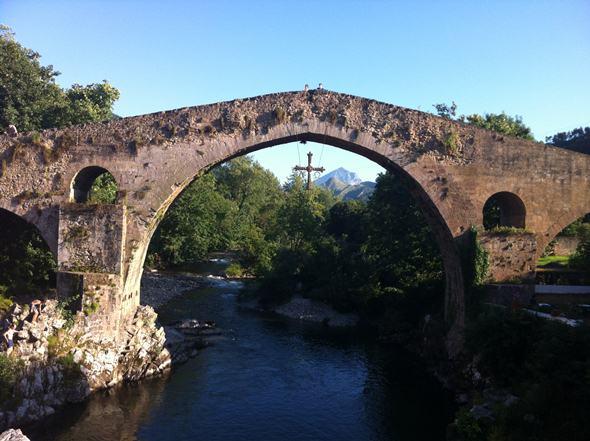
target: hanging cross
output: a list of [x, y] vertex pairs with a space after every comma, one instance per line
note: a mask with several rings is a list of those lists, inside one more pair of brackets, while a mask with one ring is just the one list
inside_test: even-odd
[[307, 167], [297, 166], [294, 167], [294, 170], [301, 171], [306, 171], [308, 176], [307, 177], [307, 190], [311, 190], [311, 173], [315, 171], [319, 172], [323, 172], [326, 170], [322, 167], [314, 167], [311, 165], [312, 159], [313, 154], [310, 152], [307, 154], [308, 158], [308, 163]]

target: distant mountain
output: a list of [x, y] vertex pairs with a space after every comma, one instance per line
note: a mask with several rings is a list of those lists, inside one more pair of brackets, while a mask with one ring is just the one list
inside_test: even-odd
[[343, 200], [352, 200], [354, 199], [367, 200], [374, 190], [376, 183], [368, 181], [363, 182], [356, 173], [347, 170], [342, 167], [330, 172], [316, 180], [314, 184], [330, 189], [335, 195]]
[[354, 200], [352, 199], [361, 200], [367, 201], [374, 191], [376, 184], [373, 182], [368, 181], [364, 181], [359, 184], [355, 185], [348, 186], [341, 192], [336, 195], [344, 200]]
[[336, 178], [340, 181], [346, 185], [356, 185], [361, 183], [362, 181], [356, 173], [352, 172], [341, 167], [322, 176], [314, 182], [315, 184], [325, 186], [325, 183], [332, 178]]

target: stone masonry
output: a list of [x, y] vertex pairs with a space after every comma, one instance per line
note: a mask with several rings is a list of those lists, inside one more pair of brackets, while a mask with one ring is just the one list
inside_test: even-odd
[[[483, 205], [497, 192], [509, 193], [521, 200], [526, 212], [525, 227], [532, 232], [530, 246], [519, 245], [523, 254], [530, 253], [527, 261], [533, 261], [560, 230], [590, 210], [590, 157], [543, 144], [513, 138], [421, 112], [363, 98], [321, 90], [271, 94], [247, 99], [242, 99], [36, 133], [24, 133], [15, 138], [0, 135], [0, 208], [17, 214], [36, 226], [58, 258], [60, 295], [82, 291], [86, 304], [97, 309], [104, 322], [96, 325], [116, 338], [139, 304], [139, 285], [149, 240], [169, 206], [189, 183], [212, 167], [234, 157], [264, 148], [294, 141], [314, 141], [345, 149], [366, 157], [403, 177], [428, 219], [442, 253], [446, 276], [445, 314], [450, 328], [450, 340], [457, 340], [463, 326], [464, 296], [458, 244], [471, 225], [482, 225]], [[98, 168], [110, 171], [119, 185], [118, 203], [112, 207], [76, 206], [77, 197], [84, 194]], [[509, 277], [530, 276], [530, 265], [517, 263]], [[492, 253], [505, 253], [504, 246], [491, 246]]]

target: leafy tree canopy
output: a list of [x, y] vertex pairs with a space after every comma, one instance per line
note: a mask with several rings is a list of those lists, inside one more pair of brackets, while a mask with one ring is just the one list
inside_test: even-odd
[[531, 129], [524, 124], [520, 116], [510, 116], [503, 112], [499, 114], [487, 113], [484, 115], [475, 114], [467, 115], [461, 115], [457, 116], [457, 104], [453, 101], [451, 105], [442, 103], [433, 105], [436, 110], [437, 115], [446, 118], [455, 120], [489, 130], [507, 135], [530, 140], [534, 140]]
[[119, 97], [119, 91], [114, 87], [105, 81], [101, 83], [84, 86], [77, 84], [68, 89], [63, 89], [54, 81], [60, 73], [54, 69], [52, 65], [43, 66], [40, 62], [41, 54], [24, 47], [15, 40], [14, 35], [7, 26], [0, 25], [0, 128], [4, 128], [13, 123], [19, 131], [30, 131], [109, 119], [113, 117], [112, 108], [114, 103]]
[[583, 153], [590, 154], [590, 127], [580, 127], [568, 132], [560, 132], [546, 138], [546, 142], [555, 146], [564, 148]]

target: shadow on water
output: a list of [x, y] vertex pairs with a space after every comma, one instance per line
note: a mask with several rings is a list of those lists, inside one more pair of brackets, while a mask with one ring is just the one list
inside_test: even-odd
[[196, 357], [178, 368], [168, 377], [120, 387], [93, 397], [84, 404], [70, 407], [31, 433], [32, 441], [130, 440], [153, 441], [206, 439], [210, 441], [249, 441], [255, 439], [290, 441], [333, 440], [359, 440], [433, 441], [445, 439], [445, 429], [450, 413], [450, 402], [438, 383], [424, 372], [419, 363], [400, 348], [384, 346], [352, 332], [332, 330], [316, 324], [305, 324], [242, 308], [236, 300], [241, 283], [212, 279], [210, 287], [186, 293], [160, 308], [160, 316], [163, 323], [181, 318], [215, 319], [223, 334]]

